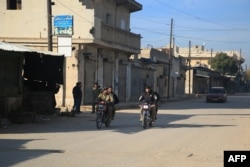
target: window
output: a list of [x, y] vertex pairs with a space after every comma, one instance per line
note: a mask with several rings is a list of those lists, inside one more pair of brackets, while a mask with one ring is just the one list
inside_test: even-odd
[[108, 13], [106, 15], [106, 23], [110, 25], [111, 25], [112, 21], [111, 19], [111, 15], [112, 14]]
[[121, 20], [121, 27], [120, 28], [124, 30], [126, 29], [126, 24], [125, 20]]
[[22, 2], [22, 0], [7, 0], [7, 10], [21, 10]]

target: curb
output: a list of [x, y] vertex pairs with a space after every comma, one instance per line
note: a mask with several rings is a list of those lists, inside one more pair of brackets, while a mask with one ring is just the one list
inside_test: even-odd
[[[162, 97], [160, 100], [160, 102], [173, 102], [187, 100], [198, 98], [204, 97], [204, 95], [202, 94], [197, 94], [193, 95], [187, 95], [171, 98], [168, 99], [167, 97]], [[138, 102], [120, 102], [119, 104], [115, 105], [116, 110], [127, 109], [136, 109], [140, 108], [138, 106]], [[82, 105], [81, 107], [81, 111], [86, 112], [91, 112], [92, 108], [92, 106], [90, 105]], [[66, 109], [62, 107], [61, 110], [61, 112], [65, 112]]]
[[[160, 100], [160, 102], [173, 102], [180, 101], [189, 100], [193, 99], [200, 98], [204, 97], [204, 95], [200, 95], [196, 94], [197, 95], [189, 95], [181, 97], [173, 98], [168, 99], [166, 98], [165, 97]], [[116, 110], [127, 109], [135, 109], [139, 108], [138, 106], [138, 102], [123, 102], [123, 104], [121, 103], [116, 105]]]

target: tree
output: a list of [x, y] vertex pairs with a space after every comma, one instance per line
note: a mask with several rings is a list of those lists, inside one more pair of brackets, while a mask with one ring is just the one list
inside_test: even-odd
[[249, 68], [246, 72], [246, 77], [247, 81], [250, 81], [250, 70]]
[[231, 75], [236, 75], [239, 69], [238, 66], [238, 61], [233, 57], [228, 56], [226, 53], [220, 52], [219, 54], [218, 52], [214, 58], [212, 58], [211, 65], [212, 69], [213, 69], [219, 72], [224, 75], [226, 74]]

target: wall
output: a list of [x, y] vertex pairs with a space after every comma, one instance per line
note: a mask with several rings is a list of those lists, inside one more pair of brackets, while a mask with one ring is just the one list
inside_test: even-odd
[[22, 70], [21, 66], [23, 61], [23, 58], [21, 53], [9, 52], [0, 50], [0, 60], [1, 58], [0, 65], [0, 93], [1, 91], [0, 98], [0, 117], [6, 117], [8, 112], [13, 111], [11, 110], [16, 110], [21, 106], [22, 102], [22, 94], [23, 84], [21, 74], [22, 74]]
[[[95, 81], [98, 81], [102, 87], [110, 84], [121, 89], [121, 85], [117, 85], [116, 79], [119, 78], [119, 64], [120, 60], [129, 62], [128, 57], [135, 52], [135, 53], [139, 51], [140, 39], [138, 35], [130, 32], [130, 12], [124, 6], [116, 7], [115, 1], [103, 1], [99, 2], [90, 0], [81, 1], [73, 0], [55, 0], [55, 5], [52, 6], [52, 12], [53, 16], [62, 15], [73, 15], [74, 21], [74, 33], [72, 37], [72, 53], [65, 58], [65, 68], [64, 70], [65, 80], [59, 91], [56, 95], [57, 105], [66, 107], [70, 110], [73, 104], [72, 89], [78, 81], [85, 83], [82, 87], [85, 99], [83, 99], [82, 104], [89, 103], [89, 99], [85, 98], [90, 94], [90, 89]], [[43, 50], [47, 50], [48, 45], [47, 8], [47, 1], [38, 1], [22, 0], [22, 10], [6, 10], [6, 1], [0, 1], [0, 7], [1, 11], [5, 11], [0, 15], [0, 19], [4, 24], [0, 28], [0, 40], [4, 40], [16, 43], [24, 44]], [[106, 13], [110, 13], [112, 17], [111, 28], [115, 26], [121, 27], [121, 20], [125, 21], [125, 31], [122, 29], [114, 29], [115, 33], [119, 34], [120, 39], [124, 39], [125, 43], [112, 43], [112, 37], [112, 36], [106, 37], [111, 40], [107, 42], [102, 39], [104, 35], [101, 30], [102, 28], [103, 22], [106, 22]], [[122, 69], [127, 69], [126, 79], [126, 95], [123, 95], [125, 100], [130, 100], [130, 71], [131, 71], [129, 63], [125, 63]], [[57, 37], [53, 35], [53, 51], [57, 52]], [[89, 60], [91, 60], [93, 69], [90, 71], [88, 66]], [[131, 48], [128, 44], [133, 45], [134, 39], [138, 42]], [[90, 30], [95, 27], [95, 33], [90, 34]], [[117, 83], [123, 84], [121, 80]]]
[[0, 15], [0, 19], [2, 23], [9, 23], [7, 24], [1, 24], [0, 29], [0, 37], [8, 37], [8, 38], [12, 37], [29, 38], [46, 38], [48, 33], [47, 32], [47, 6], [46, 1], [38, 1], [22, 0], [22, 9], [20, 10], [6, 10], [7, 5], [6, 4], [7, 0], [2, 0], [0, 3], [0, 11], [2, 11]]

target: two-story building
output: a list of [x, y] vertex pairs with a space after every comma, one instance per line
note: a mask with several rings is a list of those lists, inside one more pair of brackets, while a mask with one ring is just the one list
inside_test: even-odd
[[196, 46], [192, 46], [189, 48], [185, 48], [177, 47], [173, 50], [175, 50], [175, 55], [180, 55], [188, 59], [187, 65], [189, 68], [186, 73], [186, 81], [185, 85], [186, 87], [185, 91], [186, 93], [197, 94], [202, 94], [206, 93], [208, 89], [212, 86], [224, 86], [230, 90], [227, 91], [232, 91], [232, 86], [231, 79], [226, 77], [211, 69], [210, 61], [216, 56], [216, 54], [221, 52], [225, 53], [229, 56], [234, 57], [239, 63], [239, 65], [243, 63], [244, 59], [238, 51], [221, 51], [205, 50], [205, 46], [195, 45]]
[[22, 44], [29, 47], [33, 47], [42, 50], [50, 50], [65, 54], [64, 73], [64, 82], [56, 97], [57, 105], [70, 107], [73, 103], [72, 90], [76, 82], [81, 81], [83, 84], [83, 104], [90, 104], [92, 101], [92, 87], [94, 82], [98, 82], [102, 87], [112, 85], [115, 91], [119, 96], [121, 101], [127, 101], [131, 100], [131, 72], [130, 56], [136, 54], [140, 53], [140, 34], [135, 34], [130, 31], [130, 14], [141, 10], [143, 6], [134, 0], [103, 0], [99, 1], [87, 0], [53, 0], [41, 1], [19, 0], [4, 0], [0, 2], [0, 11], [1, 9], [0, 19], [2, 23], [0, 27], [0, 41]]
[[170, 57], [168, 51], [167, 53], [166, 49], [144, 48], [138, 56], [138, 58], [149, 66], [152, 66], [154, 70], [154, 81], [150, 81], [155, 84], [153, 85], [152, 85], [154, 90], [158, 92], [161, 97], [170, 97], [183, 96], [185, 93], [185, 81], [186, 63], [185, 65], [186, 60], [185, 58], [180, 56], [178, 57], [173, 57], [175, 56]]

